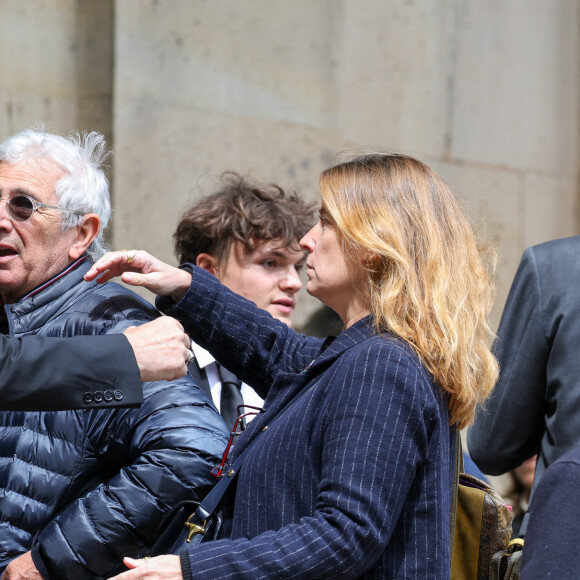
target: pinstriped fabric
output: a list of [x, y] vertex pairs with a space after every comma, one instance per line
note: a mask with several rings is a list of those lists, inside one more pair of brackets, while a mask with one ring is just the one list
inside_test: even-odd
[[[266, 425], [270, 425], [250, 452], [239, 475], [230, 537], [194, 548], [187, 554], [193, 578], [365, 578], [436, 579], [449, 577], [449, 514], [453, 456], [446, 401], [408, 345], [392, 336], [375, 334], [370, 319], [359, 321], [323, 349], [322, 341], [299, 335], [220, 286], [215, 279], [195, 269], [192, 288], [180, 304], [170, 309], [198, 342], [226, 361], [230, 369], [259, 391], [272, 384], [265, 402], [265, 412], [252, 421], [236, 447], [237, 454]], [[310, 389], [272, 425], [271, 419], [289, 397], [308, 384]], [[211, 328], [210, 336], [203, 338], [199, 329], [205, 324]]]

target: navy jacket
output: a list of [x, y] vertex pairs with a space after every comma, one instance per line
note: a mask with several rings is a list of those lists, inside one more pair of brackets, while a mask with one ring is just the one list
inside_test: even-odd
[[484, 409], [479, 410], [474, 424], [467, 433], [470, 456], [485, 474], [498, 475], [512, 470], [537, 452], [538, 457], [534, 487], [547, 467], [559, 457], [580, 444], [580, 236], [553, 241], [529, 248], [524, 253], [505, 306], [494, 347], [500, 366], [499, 380]]
[[577, 578], [580, 567], [580, 554], [578, 547], [580, 536], [580, 511], [577, 498], [580, 487], [580, 448], [576, 448], [555, 461], [546, 471], [535, 490], [529, 513], [529, 519], [522, 558], [522, 567], [521, 576], [522, 580], [534, 580], [546, 578], [563, 579]]
[[[235, 445], [236, 455], [259, 433], [260, 438], [249, 454], [239, 474], [230, 537], [191, 548], [182, 558], [185, 578], [292, 578], [296, 579], [377, 578], [448, 578], [450, 494], [452, 486], [454, 441], [450, 431], [447, 400], [405, 342], [391, 335], [378, 336], [369, 317], [358, 322], [330, 343], [298, 334], [251, 303], [227, 290], [211, 275], [195, 267], [191, 288], [183, 300], [166, 311], [178, 317], [195, 339], [261, 394], [268, 392], [264, 412], [255, 418]], [[272, 417], [298, 391], [306, 387], [308, 391], [271, 426]]]
[[[0, 412], [0, 569], [18, 555], [32, 548], [34, 561], [46, 578], [79, 580], [107, 577], [120, 565], [123, 556], [142, 552], [155, 541], [162, 516], [178, 501], [194, 497], [194, 491], [214, 482], [208, 472], [219, 458], [226, 440], [224, 423], [207, 396], [188, 377], [174, 382], [143, 383], [144, 403], [139, 409], [97, 409], [38, 413]], [[157, 315], [153, 307], [134, 293], [114, 283], [99, 286], [82, 280], [91, 263], [80, 260], [63, 273], [13, 304], [5, 306], [12, 333], [16, 336], [39, 334], [46, 336], [66, 336], [122, 332], [128, 326], [146, 322]]]
[[[31, 336], [21, 339], [0, 335], [0, 410], [55, 410], [75, 408], [135, 406], [143, 401], [139, 370], [131, 347], [126, 337], [120, 334], [113, 336], [79, 336], [72, 340]], [[106, 392], [110, 392], [113, 396], [101, 396]]]

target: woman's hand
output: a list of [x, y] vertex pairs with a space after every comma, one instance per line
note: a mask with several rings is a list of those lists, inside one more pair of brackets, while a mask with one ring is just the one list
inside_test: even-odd
[[96, 278], [98, 283], [103, 283], [117, 276], [121, 276], [121, 280], [126, 284], [143, 287], [158, 295], [171, 296], [175, 302], [179, 302], [191, 284], [191, 273], [169, 265], [143, 251], [127, 250], [110, 252], [101, 257], [84, 276], [85, 280], [90, 281]]
[[158, 580], [183, 580], [179, 556], [169, 555], [143, 559], [124, 558], [123, 562], [130, 570], [122, 573], [110, 579], [112, 580], [137, 580], [141, 579]]

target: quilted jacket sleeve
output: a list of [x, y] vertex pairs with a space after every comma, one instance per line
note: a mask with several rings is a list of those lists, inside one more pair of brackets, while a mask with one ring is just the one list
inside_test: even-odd
[[71, 504], [38, 535], [34, 561], [40, 557], [51, 579], [85, 580], [110, 576], [119, 566], [123, 556], [141, 553], [154, 542], [162, 516], [179, 501], [192, 498], [193, 491], [214, 483], [209, 473], [212, 466], [218, 461], [226, 442], [225, 426], [205, 395], [189, 380], [184, 379], [171, 384], [162, 382], [144, 384], [145, 402], [141, 408], [114, 412], [92, 410], [90, 434], [92, 452], [102, 455], [103, 481]]

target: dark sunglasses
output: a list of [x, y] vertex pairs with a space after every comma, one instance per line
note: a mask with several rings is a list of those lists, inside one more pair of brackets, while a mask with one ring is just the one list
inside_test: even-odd
[[20, 222], [28, 221], [38, 209], [54, 209], [79, 215], [83, 215], [83, 213], [78, 211], [59, 207], [42, 203], [24, 194], [20, 194], [12, 197], [7, 200], [0, 200], [0, 202], [6, 201], [9, 214], [13, 220]]

